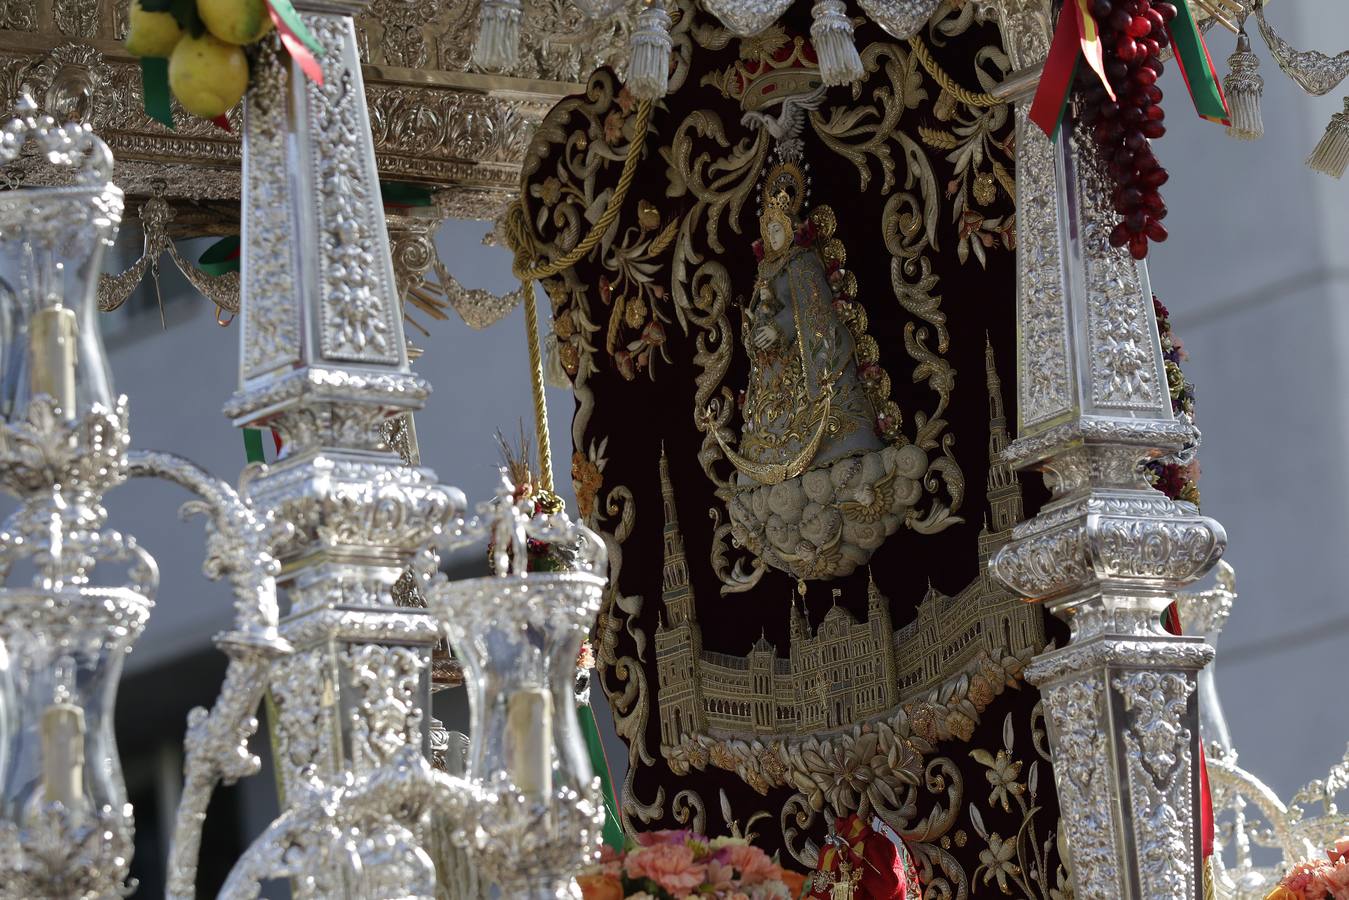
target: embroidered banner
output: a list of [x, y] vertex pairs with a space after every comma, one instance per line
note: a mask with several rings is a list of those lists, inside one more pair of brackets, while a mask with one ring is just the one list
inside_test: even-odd
[[[815, 868], [827, 832], [837, 819], [876, 817], [903, 838], [924, 888], [944, 883], [958, 897], [978, 884], [1045, 900], [1067, 880], [1056, 855], [1057, 801], [1037, 695], [1021, 672], [1057, 629], [1038, 606], [1021, 603], [987, 575], [986, 562], [1042, 495], [1038, 485], [1019, 480], [999, 459], [1014, 426], [1015, 238], [1012, 118], [1008, 108], [970, 109], [938, 87], [910, 51], [867, 21], [855, 35], [868, 74], [857, 89], [823, 87], [809, 39], [808, 9], [750, 38], [738, 38], [686, 0], [676, 16], [671, 95], [654, 111], [647, 135], [633, 135], [636, 102], [606, 69], [548, 115], [527, 158], [526, 215], [546, 260], [572, 248], [604, 209], [632, 140], [643, 140], [644, 156], [620, 218], [587, 259], [544, 284], [552, 303], [557, 360], [576, 386], [572, 473], [580, 512], [610, 543], [614, 582], [597, 630], [598, 676], [630, 754], [620, 803], [627, 828], [690, 827], [709, 834], [746, 833], [803, 872]], [[921, 35], [956, 82], [985, 91], [1006, 73], [995, 27], [948, 5]]]

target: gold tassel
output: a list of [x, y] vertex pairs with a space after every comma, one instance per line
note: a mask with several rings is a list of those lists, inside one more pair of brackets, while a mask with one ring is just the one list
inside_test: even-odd
[[1261, 97], [1264, 85], [1263, 78], [1258, 74], [1259, 60], [1252, 51], [1249, 38], [1243, 26], [1239, 32], [1235, 51], [1228, 58], [1229, 72], [1222, 85], [1229, 103], [1231, 125], [1227, 129], [1228, 135], [1238, 140], [1248, 141], [1260, 138], [1264, 132], [1261, 110]]
[[1216, 900], [1216, 880], [1215, 869], [1212, 855], [1204, 858], [1203, 870], [1204, 888], [1204, 896], [1205, 900]]
[[1349, 96], [1344, 99], [1344, 111], [1333, 115], [1324, 135], [1305, 164], [1312, 169], [1338, 179], [1343, 176], [1349, 164]]

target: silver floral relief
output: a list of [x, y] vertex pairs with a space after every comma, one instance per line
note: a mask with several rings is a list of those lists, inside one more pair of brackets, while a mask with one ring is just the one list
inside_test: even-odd
[[347, 668], [355, 694], [356, 705], [349, 714], [352, 739], [352, 766], [355, 773], [368, 772], [390, 761], [399, 749], [410, 743], [419, 743], [417, 738], [423, 715], [418, 695], [429, 656], [429, 650], [412, 647], [367, 644], [346, 647], [341, 652], [342, 664]]
[[291, 254], [275, 250], [286, 246], [295, 229], [291, 216], [290, 182], [265, 175], [286, 169], [287, 74], [275, 42], [266, 41], [254, 64], [244, 123], [247, 151], [244, 162], [246, 195], [243, 205], [242, 275], [244, 280], [242, 310], [242, 373], [245, 379], [297, 363], [300, 349], [300, 307], [295, 285], [295, 263]]
[[70, 37], [83, 38], [93, 37], [97, 29], [99, 14], [99, 6], [86, 0], [53, 0], [51, 10], [54, 21], [61, 33]]
[[1005, 49], [1014, 70], [1040, 64], [1047, 56], [1053, 28], [1052, 5], [1048, 0], [975, 0], [976, 12], [982, 19], [996, 19], [999, 23]]
[[306, 81], [309, 163], [317, 200], [319, 268], [319, 346], [324, 359], [397, 365], [403, 360], [403, 335], [385, 229], [376, 214], [380, 208], [378, 180], [351, 20], [329, 15], [308, 15], [306, 21], [325, 50], [325, 59], [337, 63], [326, 67], [324, 85]]
[[1100, 161], [1083, 127], [1072, 137], [1073, 152], [1069, 155], [1077, 170], [1076, 192], [1081, 206], [1080, 243], [1091, 250], [1083, 253], [1092, 405], [1102, 409], [1150, 413], [1162, 418], [1171, 418], [1170, 399], [1151, 298], [1141, 275], [1143, 267], [1123, 249], [1110, 247], [1109, 236], [1117, 217], [1110, 205], [1111, 190]]
[[1109, 763], [1104, 718], [1105, 691], [1103, 674], [1093, 674], [1043, 687], [1042, 697], [1052, 730], [1056, 782], [1067, 835], [1077, 897], [1081, 900], [1117, 900], [1126, 896], [1119, 867], [1120, 851], [1112, 800], [1114, 787]]
[[1019, 438], [1075, 409], [1074, 391], [1069, 364], [1069, 336], [1057, 200], [1054, 145], [1030, 119], [1028, 103], [1018, 103], [1016, 113], [1017, 164], [1018, 314], [1020, 341], [1018, 356]]
[[1123, 701], [1129, 724], [1123, 734], [1134, 839], [1138, 842], [1138, 871], [1142, 897], [1184, 900], [1197, 896], [1198, 871], [1193, 847], [1185, 827], [1192, 820], [1194, 781], [1198, 776], [1192, 762], [1193, 734], [1187, 725], [1189, 700], [1197, 685], [1188, 673], [1172, 671], [1137, 671], [1114, 675], [1113, 686]]
[[271, 698], [277, 714], [276, 731], [279, 752], [277, 759], [286, 796], [292, 798], [333, 776], [337, 750], [332, 737], [338, 727], [333, 721], [337, 699], [336, 677], [326, 655], [317, 648], [274, 662], [271, 678]]

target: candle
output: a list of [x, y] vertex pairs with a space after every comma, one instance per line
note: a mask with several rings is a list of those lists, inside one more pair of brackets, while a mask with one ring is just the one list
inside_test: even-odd
[[34, 313], [30, 325], [29, 337], [31, 390], [34, 395], [45, 394], [50, 395], [60, 408], [65, 419], [75, 419], [76, 387], [75, 371], [76, 363], [76, 317], [74, 311], [63, 307], [45, 307]]
[[552, 794], [552, 770], [551, 695], [541, 688], [527, 688], [517, 692], [510, 697], [507, 704], [507, 726], [509, 741], [509, 758], [510, 774], [516, 786], [523, 794], [533, 797], [546, 797]]
[[61, 803], [67, 810], [72, 809], [83, 793], [84, 747], [85, 723], [82, 708], [69, 703], [57, 702], [47, 707], [43, 714], [41, 726], [41, 746], [43, 783], [47, 803]]

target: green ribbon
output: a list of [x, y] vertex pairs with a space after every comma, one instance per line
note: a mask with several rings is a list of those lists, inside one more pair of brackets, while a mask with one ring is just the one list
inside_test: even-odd
[[204, 272], [212, 276], [219, 276], [229, 272], [238, 271], [240, 266], [240, 239], [238, 235], [229, 235], [214, 243], [203, 252], [198, 261], [198, 267]]
[[314, 54], [318, 55], [322, 53], [322, 47], [309, 30], [289, 0], [268, 0], [268, 4], [294, 36], [299, 40]]
[[418, 207], [424, 207], [432, 205], [432, 193], [430, 188], [423, 185], [404, 182], [390, 182], [380, 181], [380, 187], [383, 204], [387, 206]]
[[614, 849], [621, 851], [624, 847], [624, 839], [618, 804], [605, 754], [593, 710], [589, 703], [578, 705], [578, 716], [586, 742], [592, 767], [600, 779], [606, 816], [603, 831], [604, 843]]
[[168, 59], [161, 57], [144, 57], [140, 60], [142, 79], [142, 85], [145, 113], [153, 119], [160, 122], [170, 129], [174, 128], [170, 99], [168, 76]]
[[1178, 0], [1174, 4], [1178, 14], [1168, 28], [1177, 61], [1197, 112], [1201, 117], [1223, 124], [1230, 124], [1227, 106], [1210, 56], [1187, 3], [1183, 0]]
[[244, 428], [243, 434], [247, 463], [260, 463], [265, 461], [263, 448], [262, 433], [260, 429]]

